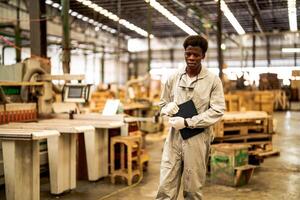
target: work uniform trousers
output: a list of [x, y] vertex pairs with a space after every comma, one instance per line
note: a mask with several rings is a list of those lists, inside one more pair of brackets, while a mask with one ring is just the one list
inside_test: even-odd
[[181, 183], [181, 179], [183, 179], [183, 191], [184, 199], [189, 200], [201, 200], [202, 196], [201, 189], [205, 182], [206, 174], [206, 168], [209, 154], [210, 144], [212, 138], [209, 132], [205, 131], [184, 141], [179, 132], [172, 129], [167, 138], [165, 142], [163, 152], [161, 164], [160, 179], [160, 183], [156, 200], [175, 200], [177, 199]]

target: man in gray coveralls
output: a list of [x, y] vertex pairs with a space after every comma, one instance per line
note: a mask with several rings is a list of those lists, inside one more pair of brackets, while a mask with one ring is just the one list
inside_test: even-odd
[[[157, 200], [176, 200], [178, 196], [179, 190], [181, 183], [181, 179], [183, 176], [183, 195], [186, 200], [201, 200], [202, 196], [201, 189], [205, 183], [206, 171], [206, 166], [208, 159], [210, 144], [213, 138], [212, 125], [218, 121], [222, 116], [225, 110], [225, 104], [222, 83], [219, 77], [208, 71], [208, 69], [202, 66], [201, 62], [204, 58], [208, 47], [208, 43], [206, 39], [198, 35], [187, 37], [184, 42], [186, 68], [178, 70], [177, 72], [169, 77], [163, 88], [161, 96], [161, 114], [170, 116], [169, 123], [171, 128], [165, 142], [162, 156], [160, 176], [160, 182], [157, 196], [156, 197]], [[198, 114], [190, 118], [171, 117], [179, 111], [178, 105], [192, 99]], [[184, 140], [179, 133], [179, 130], [186, 127], [191, 128], [204, 128], [204, 131], [194, 136]]]

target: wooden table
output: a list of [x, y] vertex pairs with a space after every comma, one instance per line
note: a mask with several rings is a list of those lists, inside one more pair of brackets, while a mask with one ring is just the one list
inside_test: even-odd
[[[70, 126], [78, 125], [85, 126], [93, 126], [96, 130], [93, 132], [88, 131], [84, 133], [84, 140], [86, 153], [88, 173], [88, 181], [95, 181], [100, 178], [105, 177], [109, 175], [108, 169], [109, 159], [108, 161], [109, 148], [108, 143], [109, 143], [108, 139], [109, 135], [108, 134], [108, 130], [114, 128], [121, 128], [125, 126], [123, 122], [119, 120], [110, 120], [104, 121], [100, 119], [95, 118], [77, 119], [72, 120], [66, 119], [60, 118], [62, 119], [52, 119], [42, 120], [38, 122], [44, 124], [50, 124]], [[128, 130], [123, 129], [124, 132]]]
[[6, 200], [40, 200], [40, 173], [39, 164], [40, 160], [39, 151], [39, 140], [49, 138], [58, 138], [52, 136], [59, 136], [59, 132], [52, 130], [42, 131], [44, 130], [36, 130], [8, 129], [0, 127], [0, 139], [2, 142], [3, 155], [6, 195]]
[[76, 154], [77, 138], [77, 134], [91, 131], [92, 133], [96, 130], [91, 126], [70, 125], [47, 123], [12, 123], [1, 126], [10, 129], [15, 128], [27, 130], [30, 129], [53, 130], [60, 132], [60, 137], [55, 137], [47, 138], [48, 158], [49, 167], [50, 175], [50, 194], [60, 194], [66, 191], [71, 190], [76, 188], [76, 160], [77, 156]]

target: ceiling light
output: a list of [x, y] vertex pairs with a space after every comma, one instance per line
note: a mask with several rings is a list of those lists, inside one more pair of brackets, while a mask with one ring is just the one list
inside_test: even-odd
[[79, 14], [77, 12], [73, 11], [72, 13], [71, 11], [71, 16], [75, 17]]
[[84, 16], [80, 14], [76, 16], [78, 17], [76, 18], [80, 19]]
[[[83, 3], [82, 4], [94, 9], [94, 10], [102, 15], [103, 15], [114, 21], [118, 22], [127, 28], [138, 33], [139, 34], [145, 37], [149, 36], [148, 35], [148, 33], [144, 30], [129, 22], [123, 19], [119, 19], [121, 18], [111, 12], [88, 0], [77, 0], [77, 2]], [[108, 30], [111, 32], [115, 32], [105, 25], [101, 27], [103, 28], [101, 29]], [[152, 38], [154, 37], [151, 33], [150, 37]]]
[[289, 22], [290, 30], [292, 31], [296, 31], [298, 30], [297, 25], [297, 13], [296, 4], [296, 0], [288, 0], [288, 10]]
[[113, 34], [117, 32], [116, 30], [112, 28], [112, 29], [109, 31]]
[[51, 5], [55, 8], [58, 8], [60, 5], [58, 3], [54, 3]]
[[83, 4], [87, 6], [91, 5], [92, 3], [92, 2], [88, 0], [84, 0], [83, 2], [82, 0], [82, 4]]
[[168, 19], [171, 21], [185, 32], [190, 35], [194, 35], [198, 34], [191, 28], [174, 15], [159, 3], [155, 0], [146, 0], [144, 1], [150, 4], [150, 5], [163, 15]]
[[245, 34], [245, 32], [241, 25], [239, 23], [230, 10], [226, 4], [224, 0], [221, 0], [221, 9], [226, 17], [227, 17], [228, 20], [234, 28], [240, 35]]
[[282, 52], [285, 53], [300, 53], [300, 48], [282, 48]]
[[81, 19], [84, 21], [88, 21], [89, 18], [85, 16]]
[[103, 30], [107, 30], [108, 26], [107, 25], [103, 25], [102, 28]]
[[49, 5], [52, 5], [53, 3], [54, 2], [50, 0], [46, 0], [45, 3]]
[[226, 49], [226, 46], [223, 42], [221, 45], [221, 49], [224, 50]]
[[93, 3], [92, 4], [87, 7], [89, 7], [93, 9], [97, 8], [99, 6], [97, 4]]
[[99, 11], [103, 10], [103, 8], [98, 6], [98, 8], [97, 6], [94, 10], [97, 12], [101, 12]]

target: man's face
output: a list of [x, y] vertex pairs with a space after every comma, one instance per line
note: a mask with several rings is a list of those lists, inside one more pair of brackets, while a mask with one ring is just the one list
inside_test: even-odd
[[202, 53], [202, 49], [199, 47], [188, 46], [185, 51], [185, 60], [188, 68], [195, 69], [200, 67], [201, 65], [201, 60], [206, 56]]

